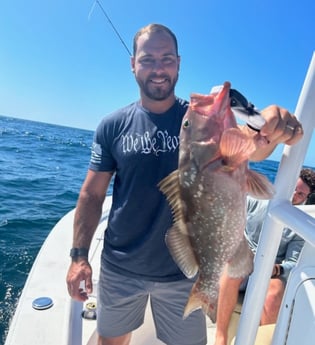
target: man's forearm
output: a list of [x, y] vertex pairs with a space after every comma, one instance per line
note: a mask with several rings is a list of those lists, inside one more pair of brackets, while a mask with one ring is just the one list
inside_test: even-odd
[[74, 222], [74, 226], [73, 247], [80, 248], [85, 248], [89, 249], [91, 241], [99, 222], [102, 212], [103, 200], [100, 200], [96, 197], [83, 192], [80, 195], [75, 213]]
[[273, 142], [268, 142], [266, 138], [262, 137], [261, 137], [259, 133], [251, 129], [247, 126], [239, 126], [239, 127], [243, 133], [244, 133], [250, 137], [256, 142], [256, 146], [257, 148], [254, 153], [251, 154], [250, 159], [252, 161], [260, 161], [265, 159], [273, 152], [277, 145], [277, 143]]

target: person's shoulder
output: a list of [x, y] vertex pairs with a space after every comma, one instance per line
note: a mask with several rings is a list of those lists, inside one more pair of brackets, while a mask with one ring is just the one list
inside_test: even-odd
[[186, 100], [182, 98], [178, 97], [176, 97], [176, 104], [180, 107], [184, 108], [185, 110], [187, 109], [189, 105], [189, 101]]
[[269, 201], [270, 200], [262, 199], [257, 199], [248, 195], [247, 198], [247, 210], [250, 211], [254, 211], [258, 209], [266, 209], [268, 205]]
[[126, 120], [129, 116], [135, 112], [138, 106], [138, 102], [134, 102], [122, 107], [117, 109], [109, 113], [102, 118], [97, 128], [102, 128], [106, 126], [112, 126], [120, 123]]
[[177, 97], [175, 103], [172, 108], [178, 116], [179, 116], [181, 120], [187, 111], [189, 106], [189, 102], [187, 100]]
[[138, 106], [138, 102], [134, 102], [122, 107], [117, 109], [111, 112], [103, 117], [102, 122], [106, 121], [104, 122], [116, 121], [120, 119], [125, 117], [127, 115], [134, 112], [137, 108]]

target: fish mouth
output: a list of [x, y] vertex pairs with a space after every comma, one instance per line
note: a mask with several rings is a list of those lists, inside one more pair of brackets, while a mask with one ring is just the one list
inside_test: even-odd
[[225, 82], [222, 87], [218, 92], [211, 93], [206, 95], [198, 94], [192, 94], [190, 104], [192, 110], [197, 112], [199, 116], [200, 115], [204, 117], [208, 117], [214, 114], [224, 113], [224, 109], [229, 107], [230, 101], [229, 91], [230, 91], [230, 82]]
[[224, 82], [222, 90], [219, 93], [215, 94], [216, 99], [218, 99], [220, 105], [225, 107], [229, 105], [228, 103], [230, 102], [230, 89], [231, 85], [230, 82]]

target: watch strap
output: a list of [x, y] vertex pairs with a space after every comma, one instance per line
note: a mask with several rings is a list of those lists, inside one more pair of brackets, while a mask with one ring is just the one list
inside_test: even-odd
[[75, 258], [80, 257], [84, 257], [88, 258], [88, 254], [89, 250], [85, 248], [72, 248], [70, 251], [70, 257], [74, 259]]

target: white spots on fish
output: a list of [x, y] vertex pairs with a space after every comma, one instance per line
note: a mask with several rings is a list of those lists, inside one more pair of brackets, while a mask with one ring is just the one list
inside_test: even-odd
[[191, 187], [194, 182], [195, 182], [196, 176], [196, 170], [194, 169], [190, 169], [190, 171], [185, 171], [183, 174], [183, 183], [185, 187]]
[[196, 178], [196, 171], [192, 171], [190, 177], [191, 181], [194, 182]]
[[203, 198], [204, 192], [203, 194], [204, 188], [203, 186], [200, 182], [198, 185], [198, 189], [194, 195], [192, 196], [196, 199], [201, 199], [202, 196]]
[[202, 197], [202, 192], [198, 191], [197, 192], [197, 193], [193, 195], [194, 198], [199, 199]]

